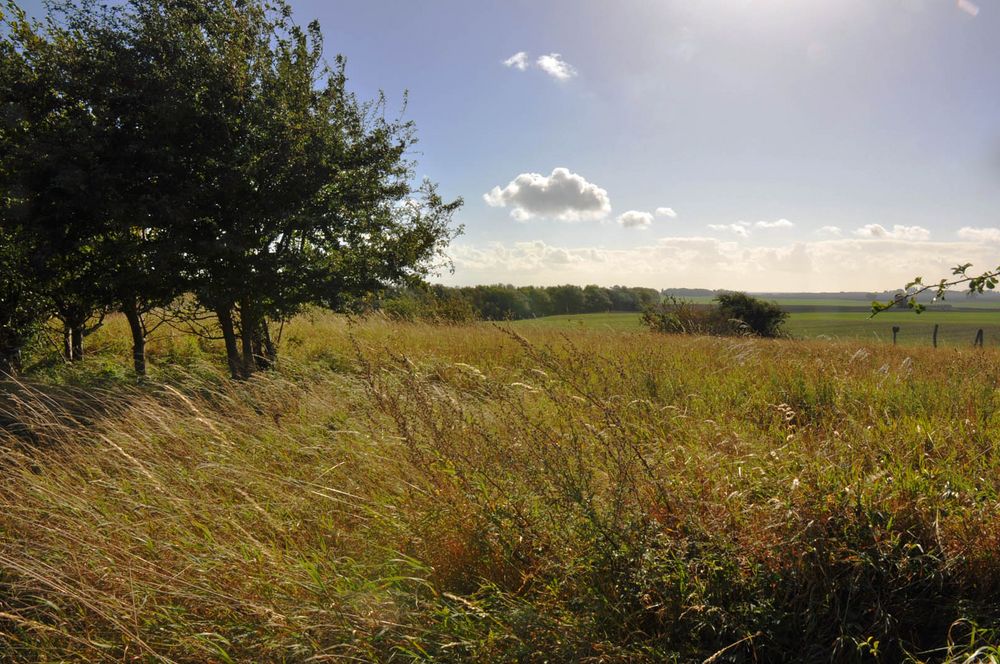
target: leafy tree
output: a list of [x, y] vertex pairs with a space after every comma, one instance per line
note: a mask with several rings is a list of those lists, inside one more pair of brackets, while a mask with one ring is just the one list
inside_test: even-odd
[[[37, 292], [30, 278], [30, 272], [24, 247], [5, 229], [5, 225], [0, 225], [0, 373], [13, 374], [20, 370], [22, 349], [38, 329], [44, 318], [44, 302]], [[13, 103], [9, 94], [0, 93], [0, 154], [0, 219], [8, 219], [17, 193], [11, 185], [11, 157], [19, 127], [19, 110]], [[24, 70], [24, 61], [9, 38], [0, 41], [0, 90], [8, 92]], [[4, 7], [0, 5], [0, 17], [4, 16]], [[15, 13], [14, 21], [21, 17]]]
[[86, 48], [75, 35], [61, 30], [41, 36], [17, 8], [11, 5], [3, 19], [3, 74], [0, 83], [0, 103], [4, 107], [3, 120], [4, 149], [1, 187], [8, 193], [0, 220], [6, 241], [16, 244], [23, 256], [21, 279], [38, 295], [43, 296], [64, 327], [64, 354], [73, 361], [83, 357], [83, 337], [95, 328], [87, 323], [96, 315], [100, 319], [106, 311], [108, 294], [103, 261], [106, 255], [102, 232], [107, 218], [102, 193], [114, 189], [99, 163], [107, 148], [84, 91], [88, 81], [79, 75]]
[[571, 285], [560, 285], [548, 289], [552, 304], [552, 314], [566, 314], [582, 312], [585, 300], [583, 290], [579, 286]]
[[494, 320], [521, 319], [527, 317], [530, 312], [530, 307], [527, 297], [512, 286], [496, 285], [478, 286], [472, 289], [470, 293], [473, 306], [482, 318], [486, 320]]
[[583, 311], [590, 313], [605, 312], [612, 309], [612, 300], [609, 295], [608, 290], [595, 285], [588, 285], [583, 290]]
[[635, 296], [637, 303], [637, 310], [641, 310], [647, 307], [660, 303], [662, 299], [660, 292], [655, 289], [649, 288], [638, 287], [630, 290]]
[[287, 318], [309, 302], [338, 308], [391, 284], [415, 283], [441, 260], [443, 248], [454, 233], [450, 220], [462, 201], [444, 202], [431, 182], [412, 187], [413, 166], [407, 157], [415, 139], [412, 123], [385, 119], [385, 101], [361, 102], [347, 91], [343, 59], [325, 63], [319, 26], [298, 27], [286, 2], [214, 0], [193, 3], [168, 0], [133, 0], [109, 9], [87, 0], [63, 0], [52, 3], [52, 15], [44, 30], [36, 30], [19, 14], [7, 22], [4, 100], [13, 149], [5, 162], [13, 202], [6, 207], [2, 226], [28, 252], [32, 278], [69, 330], [68, 357], [80, 358], [87, 319], [114, 308], [124, 312], [132, 330], [136, 371], [144, 371], [145, 314], [186, 292], [217, 317], [233, 377], [247, 376], [274, 355], [267, 322]]
[[180, 214], [163, 231], [188, 259], [185, 269], [188, 285], [201, 304], [217, 314], [233, 377], [251, 375], [258, 363], [269, 320], [289, 318], [308, 302], [336, 306], [390, 284], [416, 280], [430, 269], [453, 234], [449, 219], [462, 202], [445, 202], [428, 182], [415, 191], [411, 188], [412, 166], [405, 157], [415, 140], [411, 123], [384, 119], [384, 100], [363, 104], [347, 91], [343, 60], [329, 67], [322, 57], [322, 37], [317, 23], [303, 29], [291, 22], [291, 9], [283, 2], [211, 0], [199, 3], [175, 3], [164, 0], [132, 0], [128, 5], [132, 35], [161, 73], [161, 95], [151, 112], [170, 115], [171, 126], [161, 145], [184, 150], [178, 161], [191, 176], [168, 172]]
[[45, 319], [45, 301], [35, 291], [31, 282], [26, 276], [26, 258], [17, 245], [0, 231], [0, 374], [18, 374], [21, 369], [22, 350], [34, 337], [39, 331]]
[[531, 315], [536, 317], [547, 316], [553, 314], [552, 305], [552, 301], [549, 293], [547, 289], [531, 286], [519, 288], [527, 300]]
[[636, 295], [631, 288], [619, 286], [613, 286], [608, 293], [611, 303], [611, 308], [615, 311], [635, 311], [639, 309]]
[[135, 369], [140, 374], [145, 372], [145, 339], [148, 333], [143, 315], [171, 300], [183, 289], [177, 266], [180, 255], [175, 247], [161, 247], [164, 235], [148, 218], [163, 217], [165, 184], [155, 173], [167, 159], [164, 150], [154, 151], [143, 101], [157, 98], [157, 90], [149, 85], [159, 74], [128, 40], [120, 13], [89, 3], [66, 2], [52, 2], [45, 26], [32, 25], [17, 11], [6, 22], [4, 45], [15, 58], [18, 70], [5, 79], [1, 94], [10, 112], [5, 116], [10, 136], [5, 182], [15, 194], [2, 224], [28, 254], [27, 271], [36, 289], [46, 296], [56, 316], [64, 322], [66, 357], [74, 361], [83, 358], [83, 337], [95, 328], [86, 324], [96, 313], [98, 322], [111, 310], [123, 311], [132, 331]]

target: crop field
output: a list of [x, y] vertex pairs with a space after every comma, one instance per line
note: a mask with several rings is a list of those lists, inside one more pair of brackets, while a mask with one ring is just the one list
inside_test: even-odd
[[[932, 345], [934, 325], [939, 325], [938, 346], [971, 346], [979, 329], [984, 329], [984, 346], [1000, 347], [1000, 310], [983, 309], [978, 311], [928, 311], [918, 315], [908, 311], [884, 312], [873, 318], [864, 312], [824, 311], [792, 311], [784, 329], [793, 337], [801, 339], [848, 340], [860, 340], [876, 343], [892, 343], [892, 327], [899, 326], [897, 342], [902, 345]], [[578, 329], [583, 328], [626, 331], [642, 329], [640, 315], [633, 313], [604, 313], [555, 316], [512, 322], [517, 329], [527, 328]]]
[[6, 382], [0, 416], [5, 465], [0, 487], [0, 656], [6, 661], [322, 662], [327, 661], [633, 662], [986, 662], [1000, 654], [1000, 448], [1000, 354], [993, 350], [896, 348], [881, 343], [665, 337], [608, 324], [432, 326], [316, 315], [296, 320], [283, 331], [279, 365], [244, 382], [229, 380], [219, 346], [176, 332], [161, 332], [150, 342], [150, 379], [137, 383], [128, 370], [128, 335], [121, 320], [113, 320], [94, 337], [88, 359], [71, 366], [36, 365], [24, 383]]

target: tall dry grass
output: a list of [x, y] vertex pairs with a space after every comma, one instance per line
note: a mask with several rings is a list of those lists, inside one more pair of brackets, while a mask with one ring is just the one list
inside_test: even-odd
[[0, 490], [0, 654], [14, 661], [731, 661], [997, 661], [1000, 618], [1000, 416], [997, 383], [1000, 355], [984, 352], [662, 336], [638, 333], [529, 331], [529, 339], [493, 326], [443, 327], [313, 316], [285, 329], [281, 366], [244, 384], [227, 381], [216, 349], [179, 334], [152, 341], [153, 379], [136, 385], [110, 352], [120, 342], [113, 324], [97, 341], [98, 353], [81, 367], [41, 370], [39, 379], [5, 385]]

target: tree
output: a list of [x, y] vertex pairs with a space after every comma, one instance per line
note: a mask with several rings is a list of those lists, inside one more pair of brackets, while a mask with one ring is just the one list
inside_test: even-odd
[[607, 290], [597, 285], [588, 285], [583, 290], [583, 311], [591, 313], [606, 312], [612, 309], [612, 300]]
[[55, 315], [63, 321], [66, 359], [79, 360], [83, 355], [83, 337], [95, 328], [86, 324], [96, 314], [98, 323], [111, 310], [123, 311], [132, 331], [135, 372], [145, 374], [145, 313], [172, 300], [182, 289], [176, 247], [162, 247], [163, 232], [148, 219], [164, 217], [165, 181], [156, 175], [169, 155], [151, 140], [150, 121], [142, 112], [160, 91], [150, 84], [159, 75], [130, 40], [121, 13], [91, 3], [53, 2], [45, 26], [32, 25], [16, 10], [5, 22], [5, 52], [15, 67], [8, 68], [0, 94], [9, 113], [4, 114], [9, 137], [4, 182], [14, 194], [1, 224], [28, 255], [27, 270], [34, 287], [48, 299]]
[[[33, 337], [44, 319], [44, 303], [32, 283], [26, 253], [23, 246], [0, 223], [0, 374], [17, 374], [21, 367], [21, 350]], [[11, 159], [18, 130], [18, 110], [7, 95], [0, 93], [0, 183], [0, 219], [8, 219], [17, 193], [11, 185]], [[24, 62], [11, 40], [0, 40], [0, 90], [9, 90], [23, 70]], [[0, 18], [4, 9], [0, 6]]]
[[620, 286], [613, 286], [608, 293], [611, 300], [611, 306], [613, 310], [622, 312], [629, 311], [635, 311], [639, 309], [636, 295], [631, 288]]
[[474, 307], [482, 319], [495, 321], [526, 318], [530, 312], [530, 306], [527, 297], [512, 286], [496, 285], [477, 286], [471, 290], [471, 297]]
[[416, 139], [412, 123], [385, 119], [385, 98], [363, 103], [347, 91], [344, 60], [325, 63], [319, 26], [297, 27], [286, 2], [263, 0], [131, 0], [109, 9], [89, 0], [55, 0], [45, 30], [36, 30], [17, 12], [5, 24], [3, 97], [6, 135], [12, 148], [2, 171], [12, 202], [5, 207], [1, 227], [26, 251], [32, 280], [67, 326], [67, 357], [80, 358], [88, 319], [112, 309], [123, 311], [132, 331], [136, 372], [144, 372], [145, 314], [186, 292], [217, 317], [233, 377], [246, 377], [276, 354], [268, 334], [268, 321], [288, 318], [309, 302], [337, 307], [393, 284], [415, 283], [443, 259], [443, 249], [456, 232], [450, 221], [462, 200], [444, 202], [432, 182], [412, 187], [413, 166], [407, 156]]
[[405, 157], [415, 140], [411, 123], [384, 119], [385, 99], [363, 104], [347, 91], [344, 61], [338, 58], [332, 67], [324, 64], [320, 27], [314, 23], [303, 29], [292, 23], [289, 5], [282, 2], [212, 0], [200, 3], [175, 3], [164, 0], [133, 0], [128, 4], [130, 37], [160, 73], [160, 98], [145, 100], [152, 114], [170, 114], [170, 128], [159, 139], [157, 152], [174, 148], [183, 171], [163, 173], [180, 211], [162, 231], [187, 259], [185, 280], [200, 304], [217, 315], [233, 377], [248, 377], [262, 359], [269, 320], [288, 318], [309, 302], [336, 307], [390, 284], [411, 281], [427, 273], [453, 234], [449, 220], [462, 201], [445, 202], [428, 182], [415, 191], [411, 185], [412, 166]]
[[562, 285], [549, 288], [553, 314], [566, 314], [579, 313], [583, 311], [584, 303], [584, 295], [583, 290], [579, 286], [571, 285]]
[[8, 196], [0, 217], [0, 225], [6, 241], [17, 245], [22, 256], [20, 280], [45, 300], [64, 325], [64, 353], [69, 360], [82, 359], [84, 336], [95, 328], [87, 322], [106, 313], [108, 296], [103, 235], [107, 217], [102, 193], [114, 189], [100, 165], [105, 149], [97, 120], [84, 92], [90, 80], [80, 74], [86, 46], [74, 34], [59, 30], [40, 35], [16, 7], [9, 7], [9, 15], [3, 17], [3, 74], [0, 83], [0, 103], [3, 107], [4, 149], [1, 186]]
[[37, 334], [45, 319], [45, 302], [35, 291], [31, 282], [26, 276], [26, 257], [19, 249], [18, 245], [0, 231], [0, 374], [18, 374], [21, 369], [22, 350]]
[[532, 286], [520, 287], [519, 291], [524, 295], [527, 300], [530, 311], [530, 315], [536, 317], [547, 316], [553, 313], [552, 308], [552, 301], [548, 291], [546, 289]]

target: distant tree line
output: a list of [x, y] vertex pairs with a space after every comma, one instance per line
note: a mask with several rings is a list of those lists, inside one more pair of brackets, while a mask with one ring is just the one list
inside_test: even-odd
[[450, 287], [435, 285], [389, 292], [376, 306], [392, 317], [407, 319], [436, 319], [462, 321], [478, 319], [495, 321], [523, 319], [553, 315], [610, 312], [639, 312], [662, 301], [661, 292], [651, 288], [615, 286], [611, 287], [566, 285], [544, 287], [495, 284], [466, 287]]
[[33, 21], [11, 0], [0, 0], [0, 371], [17, 372], [22, 348], [51, 320], [60, 322], [64, 357], [71, 362], [83, 358], [84, 340], [111, 311], [123, 313], [131, 330], [135, 371], [145, 373], [145, 341], [154, 327], [166, 320], [224, 340], [231, 375], [245, 378], [276, 357], [268, 326], [312, 304], [339, 309], [393, 286], [416, 283], [444, 259], [442, 251], [456, 232], [450, 221], [462, 200], [444, 201], [430, 182], [413, 186], [412, 123], [387, 117], [384, 97], [362, 102], [348, 91], [344, 60], [326, 61], [319, 25], [296, 26], [285, 0], [128, 0], [108, 6], [89, 0], [52, 0], [43, 23]]

